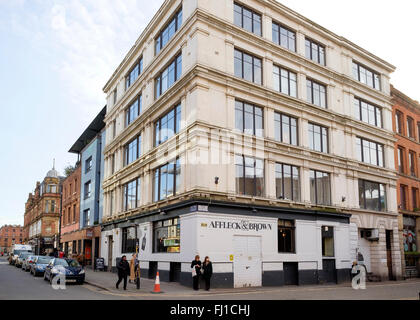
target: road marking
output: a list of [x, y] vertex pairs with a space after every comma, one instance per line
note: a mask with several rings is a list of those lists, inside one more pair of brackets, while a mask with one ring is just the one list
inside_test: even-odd
[[0, 265], [4, 265], [9, 264], [8, 262], [0, 262]]

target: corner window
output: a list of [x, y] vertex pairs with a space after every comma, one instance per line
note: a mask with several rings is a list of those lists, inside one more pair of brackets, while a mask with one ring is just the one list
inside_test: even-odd
[[182, 56], [180, 53], [155, 79], [155, 94], [156, 100], [165, 92], [181, 77], [182, 69]]
[[240, 130], [241, 132], [259, 137], [263, 137], [264, 133], [263, 122], [263, 109], [254, 105], [239, 101], [235, 101], [235, 117], [236, 129]]
[[273, 86], [275, 90], [292, 97], [297, 97], [297, 74], [284, 68], [273, 65]]
[[234, 70], [235, 76], [254, 83], [262, 85], [262, 61], [261, 59], [241, 51], [235, 48], [234, 59]]
[[281, 253], [295, 253], [295, 222], [290, 220], [278, 220], [278, 252]]
[[273, 42], [291, 51], [295, 52], [296, 50], [296, 33], [293, 31], [273, 21], [272, 26], [272, 38]]
[[377, 90], [381, 90], [380, 83], [380, 77], [379, 73], [377, 73], [365, 67], [358, 63], [353, 61], [353, 78], [358, 81], [372, 88]]
[[180, 253], [180, 218], [174, 218], [167, 220], [154, 222], [153, 227], [153, 253]]
[[262, 34], [262, 19], [261, 15], [239, 4], [235, 3], [234, 6], [234, 23], [235, 25], [244, 29], [259, 36], [263, 35]]
[[305, 57], [313, 61], [322, 65], [326, 65], [325, 52], [325, 46], [322, 45], [310, 39], [306, 38], [305, 41]]

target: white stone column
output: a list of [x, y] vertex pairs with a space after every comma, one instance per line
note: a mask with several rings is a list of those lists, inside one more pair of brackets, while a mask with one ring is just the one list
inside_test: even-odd
[[305, 37], [304, 33], [302, 33], [299, 29], [296, 34], [296, 49], [298, 54], [302, 56], [305, 56]]
[[275, 170], [276, 162], [273, 160], [267, 160], [266, 163], [265, 173], [266, 183], [265, 182], [266, 188], [266, 197], [272, 199], [276, 199], [277, 195], [276, 194], [276, 187]]

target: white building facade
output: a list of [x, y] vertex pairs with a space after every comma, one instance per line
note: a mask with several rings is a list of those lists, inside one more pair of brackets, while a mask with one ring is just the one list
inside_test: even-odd
[[103, 229], [101, 237], [101, 254], [109, 268], [115, 268], [117, 258], [139, 250], [143, 276], [153, 277], [158, 269], [163, 281], [178, 281], [189, 286], [191, 282], [190, 264], [195, 255], [210, 256], [214, 266], [213, 285], [224, 287], [261, 286], [349, 281], [352, 263], [358, 258], [372, 275], [385, 279], [401, 277], [398, 230], [389, 75], [395, 67], [272, 0], [224, 1], [178, 0], [165, 2], [115, 72], [104, 88], [107, 97], [105, 164]]

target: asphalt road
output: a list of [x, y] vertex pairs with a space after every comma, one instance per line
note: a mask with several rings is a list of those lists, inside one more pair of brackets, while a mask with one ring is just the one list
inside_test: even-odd
[[395, 282], [367, 283], [367, 290], [355, 290], [351, 288], [350, 284], [326, 286], [290, 287], [245, 289], [232, 289], [219, 291], [215, 290], [208, 293], [202, 290], [198, 292], [174, 292], [157, 295], [142, 293], [128, 293], [104, 290], [87, 284], [82, 285], [68, 284], [65, 290], [54, 290], [50, 284], [41, 277], [35, 278], [31, 275], [9, 264], [5, 259], [0, 257], [0, 300], [16, 299], [21, 300], [104, 300], [156, 300], [160, 299], [181, 300], [305, 300], [419, 300], [420, 288], [420, 279]]

